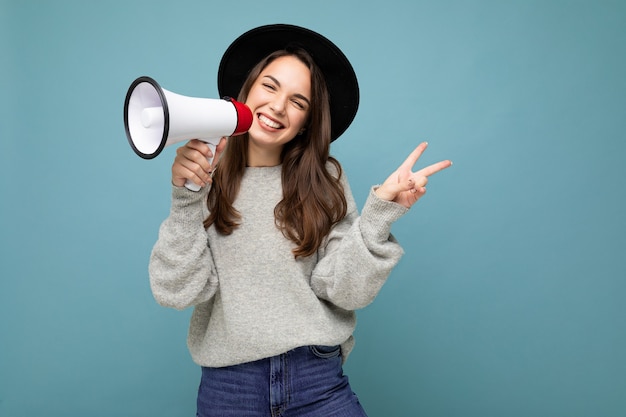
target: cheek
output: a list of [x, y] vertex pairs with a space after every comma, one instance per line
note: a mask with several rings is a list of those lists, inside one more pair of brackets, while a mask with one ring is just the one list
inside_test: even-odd
[[249, 106], [257, 106], [261, 103], [262, 103], [264, 99], [264, 95], [263, 90], [255, 87], [253, 87], [249, 92], [247, 96], [245, 104]]
[[252, 109], [258, 101], [255, 94], [251, 91], [250, 91], [246, 98], [245, 103], [243, 104], [245, 104]]
[[299, 129], [305, 126], [308, 120], [308, 112], [298, 112], [294, 117], [295, 124], [297, 125]]

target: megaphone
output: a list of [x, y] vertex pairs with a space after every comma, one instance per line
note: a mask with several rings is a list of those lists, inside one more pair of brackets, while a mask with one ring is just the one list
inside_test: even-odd
[[[124, 107], [124, 121], [127, 138], [135, 153], [146, 160], [158, 156], [165, 147], [185, 140], [199, 139], [207, 143], [213, 152], [222, 137], [239, 135], [248, 131], [252, 123], [252, 113], [246, 105], [228, 97], [220, 99], [187, 97], [165, 90], [153, 79], [143, 75], [132, 82], [126, 95]], [[188, 180], [185, 186], [192, 191], [198, 191], [200, 187]]]

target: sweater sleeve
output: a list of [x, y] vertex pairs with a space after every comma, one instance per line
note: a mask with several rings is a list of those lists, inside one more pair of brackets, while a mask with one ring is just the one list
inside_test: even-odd
[[391, 225], [409, 210], [396, 203], [379, 199], [372, 188], [360, 216], [345, 176], [342, 180], [348, 204], [347, 216], [332, 229], [323, 248], [320, 249], [318, 262], [311, 277], [311, 287], [319, 298], [324, 299], [345, 310], [354, 310], [365, 307], [373, 301], [390, 273], [404, 253], [402, 248], [391, 234]]
[[169, 217], [160, 226], [158, 239], [153, 248], [149, 264], [150, 285], [156, 301], [163, 306], [175, 308], [180, 310], [209, 300], [215, 293], [218, 287], [218, 281], [211, 251], [208, 245], [207, 234], [202, 222], [207, 213], [204, 207], [207, 193], [206, 189], [196, 192], [190, 191], [183, 187], [172, 187], [172, 203]]

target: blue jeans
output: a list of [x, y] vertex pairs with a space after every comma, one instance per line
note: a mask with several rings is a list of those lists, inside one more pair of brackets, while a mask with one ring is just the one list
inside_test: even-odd
[[277, 356], [239, 365], [220, 368], [202, 368], [202, 376], [197, 399], [197, 417], [367, 417], [356, 396], [351, 389], [347, 377], [343, 374], [340, 347], [308, 346], [295, 349]]

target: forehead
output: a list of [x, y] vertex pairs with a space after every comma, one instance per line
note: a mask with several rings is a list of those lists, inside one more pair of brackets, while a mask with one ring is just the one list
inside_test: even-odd
[[297, 58], [293, 56], [284, 56], [275, 59], [264, 68], [260, 75], [261, 77], [270, 75], [278, 80], [281, 84], [284, 82], [305, 84], [310, 89], [311, 72], [305, 64]]

